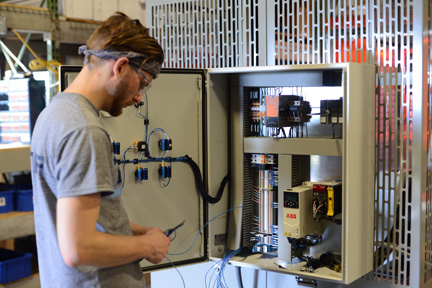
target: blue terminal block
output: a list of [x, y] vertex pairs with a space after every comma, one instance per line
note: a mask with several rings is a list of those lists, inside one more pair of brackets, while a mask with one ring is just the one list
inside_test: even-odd
[[115, 155], [119, 155], [120, 153], [120, 142], [118, 142], [112, 141], [112, 146], [113, 152]]
[[160, 173], [161, 177], [165, 179], [166, 178], [171, 178], [172, 175], [171, 170], [171, 166], [161, 166], [159, 170], [159, 175]]
[[142, 181], [143, 180], [148, 180], [148, 169], [146, 168], [144, 168], [140, 166], [138, 166], [137, 171], [136, 169], [135, 174], [138, 180]]
[[159, 142], [159, 148], [163, 151], [173, 150], [172, 149], [172, 139], [161, 139]]

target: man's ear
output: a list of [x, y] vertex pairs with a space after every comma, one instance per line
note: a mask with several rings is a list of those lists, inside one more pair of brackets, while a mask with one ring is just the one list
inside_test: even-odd
[[117, 59], [114, 64], [113, 68], [113, 72], [116, 77], [121, 77], [124, 72], [125, 74], [125, 69], [126, 67], [129, 63], [129, 59], [125, 57], [120, 57], [122, 58]]

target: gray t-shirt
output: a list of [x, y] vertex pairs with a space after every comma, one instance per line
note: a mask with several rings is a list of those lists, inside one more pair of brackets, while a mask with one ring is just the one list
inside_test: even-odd
[[34, 199], [35, 221], [39, 268], [42, 287], [68, 288], [89, 287], [144, 287], [143, 275], [138, 261], [117, 267], [103, 269], [90, 266], [68, 267], [64, 262], [60, 253], [56, 229], [56, 205], [59, 198], [101, 193], [100, 213], [96, 227], [98, 231], [119, 235], [133, 235], [128, 218], [121, 200], [121, 175], [113, 155], [110, 137], [100, 122], [99, 113], [89, 100], [81, 95], [69, 93], [59, 93], [39, 116], [32, 137], [31, 150], [32, 176]]

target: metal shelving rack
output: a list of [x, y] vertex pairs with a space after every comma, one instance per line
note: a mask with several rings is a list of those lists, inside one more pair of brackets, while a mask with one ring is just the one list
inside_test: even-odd
[[18, 30], [42, 32], [43, 33], [49, 33], [49, 39], [61, 43], [84, 43], [100, 22], [80, 19], [73, 19], [61, 16], [56, 19], [55, 15], [46, 8], [29, 7], [23, 6], [0, 3], [0, 16], [6, 18], [8, 28], [12, 28]]
[[[6, 18], [6, 24], [8, 29], [13, 29], [20, 31], [43, 34], [47, 44], [48, 55], [54, 59], [58, 58], [59, 43], [84, 43], [94, 30], [101, 22], [95, 21], [72, 19], [57, 15], [53, 10], [57, 1], [49, 1], [49, 8], [42, 8], [0, 3], [0, 17]], [[0, 214], [0, 241], [31, 235], [35, 234], [34, 219], [33, 212], [13, 212]], [[30, 145], [11, 146], [10, 144], [4, 145], [0, 144], [0, 173], [6, 173], [24, 171], [30, 171]], [[4, 284], [0, 284], [0, 287], [10, 287], [33, 288], [40, 287], [38, 274], [35, 274], [21, 280]]]

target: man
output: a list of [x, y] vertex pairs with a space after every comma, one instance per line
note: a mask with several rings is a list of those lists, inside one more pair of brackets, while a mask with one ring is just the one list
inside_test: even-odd
[[122, 13], [118, 12], [103, 23], [80, 49], [85, 56], [85, 63], [80, 73], [64, 92], [60, 92], [40, 115], [32, 135], [32, 176], [34, 196], [36, 234], [40, 275], [42, 287], [144, 287], [143, 275], [138, 262], [144, 258], [153, 263], [161, 263], [167, 252], [171, 240], [160, 229], [140, 226], [129, 222], [121, 200], [121, 177], [113, 156], [110, 137], [100, 122], [99, 111], [104, 110], [114, 116], [120, 115], [125, 107], [141, 101], [143, 90], [148, 89], [152, 80], [158, 76], [164, 56], [163, 51], [157, 41], [148, 34], [148, 29], [142, 26], [138, 20], [133, 20]]

